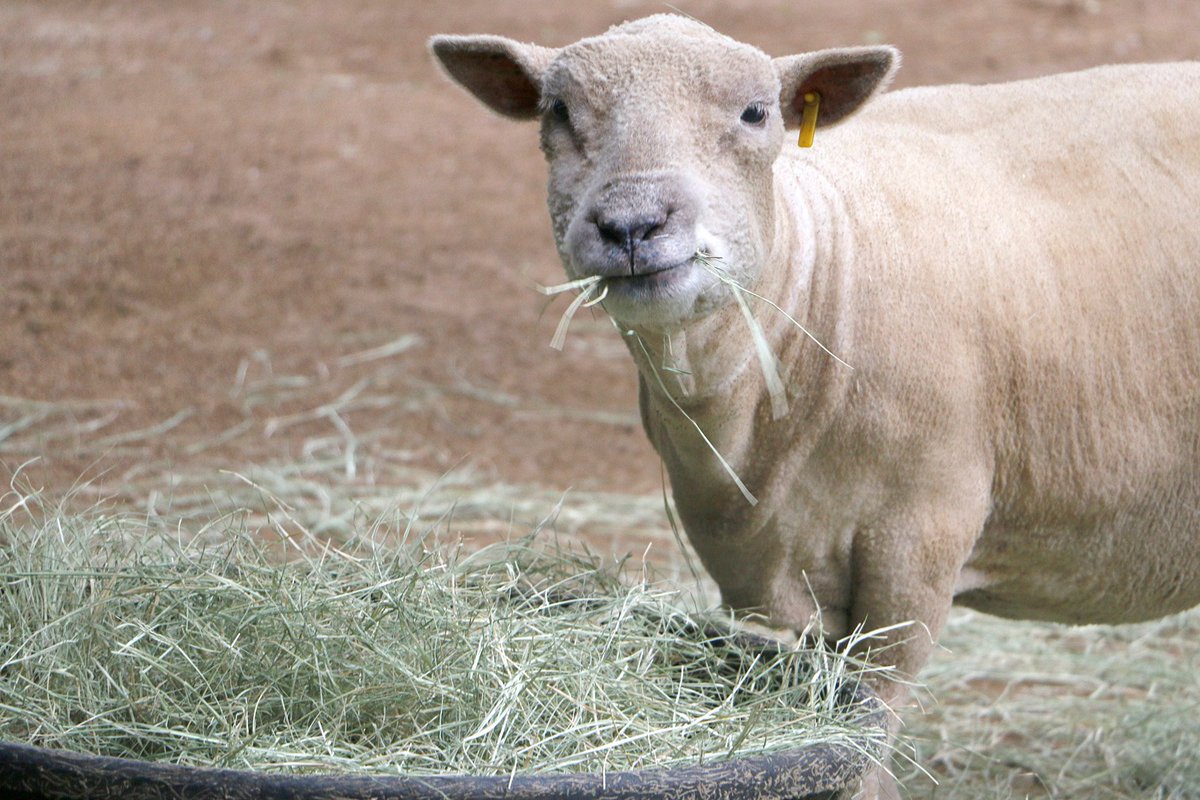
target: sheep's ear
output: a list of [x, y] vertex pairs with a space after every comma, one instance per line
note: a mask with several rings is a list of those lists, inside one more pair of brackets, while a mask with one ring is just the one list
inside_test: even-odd
[[521, 43], [499, 36], [456, 36], [443, 35], [433, 37], [429, 43], [430, 50], [450, 78], [464, 87], [486, 106], [502, 115], [516, 119], [532, 119], [538, 115], [542, 74], [556, 53], [552, 49]]
[[774, 64], [781, 81], [781, 106], [785, 125], [794, 126], [800, 123], [806, 94], [816, 91], [820, 96], [818, 127], [836, 123], [852, 114], [875, 94], [885, 88], [900, 65], [900, 52], [891, 46], [831, 49], [774, 59]]

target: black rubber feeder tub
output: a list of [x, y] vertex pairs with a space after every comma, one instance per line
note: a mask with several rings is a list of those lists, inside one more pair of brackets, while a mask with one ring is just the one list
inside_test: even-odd
[[[820, 744], [767, 754], [749, 755], [707, 764], [623, 772], [502, 776], [447, 775], [431, 776], [292, 775], [184, 766], [81, 754], [12, 743], [0, 743], [0, 793], [15, 800], [91, 800], [96, 797], [117, 800], [269, 800], [601, 800], [814, 800], [846, 797], [873, 762], [868, 752], [843, 745]], [[858, 722], [865, 734], [887, 726], [887, 711], [868, 689], [858, 688], [845, 699], [863, 710]]]
[[[847, 796], [872, 763], [868, 753], [843, 745], [817, 745], [765, 754], [750, 755], [708, 764], [622, 772], [501, 776], [446, 775], [430, 776], [293, 775], [183, 766], [81, 754], [10, 743], [0, 743], [0, 795], [17, 800], [87, 800], [106, 798], [116, 800], [352, 800], [689, 800], [828, 800]], [[865, 689], [859, 689], [846, 699], [864, 710], [859, 722], [865, 733], [887, 726], [887, 710]]]

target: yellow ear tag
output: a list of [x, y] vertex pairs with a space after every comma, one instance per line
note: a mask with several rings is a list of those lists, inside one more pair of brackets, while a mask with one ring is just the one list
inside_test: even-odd
[[799, 134], [798, 146], [802, 148], [808, 148], [813, 145], [821, 96], [816, 92], [809, 92], [804, 95], [804, 105], [802, 111], [802, 117]]

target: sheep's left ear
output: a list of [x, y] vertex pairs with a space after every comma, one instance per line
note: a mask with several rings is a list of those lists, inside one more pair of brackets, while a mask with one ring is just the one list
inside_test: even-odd
[[774, 59], [774, 65], [781, 81], [781, 107], [785, 125], [794, 126], [800, 124], [806, 93], [817, 92], [820, 96], [818, 127], [834, 124], [854, 113], [869, 99], [888, 85], [899, 66], [901, 52], [890, 46], [874, 46], [832, 49]]
[[432, 38], [429, 43], [431, 52], [449, 76], [465, 88], [487, 107], [500, 114], [515, 119], [527, 120], [538, 117], [542, 75], [557, 51], [531, 44], [524, 44], [499, 36], [462, 36], [440, 35]]

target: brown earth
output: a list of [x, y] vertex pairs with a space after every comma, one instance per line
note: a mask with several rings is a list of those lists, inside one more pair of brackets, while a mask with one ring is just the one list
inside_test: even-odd
[[[424, 50], [427, 37], [436, 32], [491, 32], [557, 46], [629, 18], [666, 10], [663, 2], [548, 3], [529, 0], [126, 2], [9, 1], [0, 2], [0, 396], [0, 459], [9, 473], [34, 454], [43, 456], [33, 470], [53, 486], [153, 459], [173, 464], [286, 457], [316, 436], [369, 432], [415, 465], [439, 471], [464, 463], [501, 482], [656, 492], [660, 467], [637, 426], [634, 376], [617, 335], [599, 319], [578, 321], [563, 355], [547, 348], [562, 303], [548, 308], [531, 286], [560, 276], [544, 207], [544, 170], [534, 131], [490, 116], [438, 74]], [[1200, 58], [1200, 4], [1190, 0], [807, 0], [675, 0], [675, 7], [776, 55], [836, 45], [891, 41], [906, 53], [899, 85], [994, 81], [1121, 61]], [[55, 439], [54, 419], [96, 430], [98, 447], [81, 448], [82, 433]], [[1021, 135], [1021, 109], [1014, 109], [1013, 136]], [[369, 349], [400, 341], [389, 355]]]

